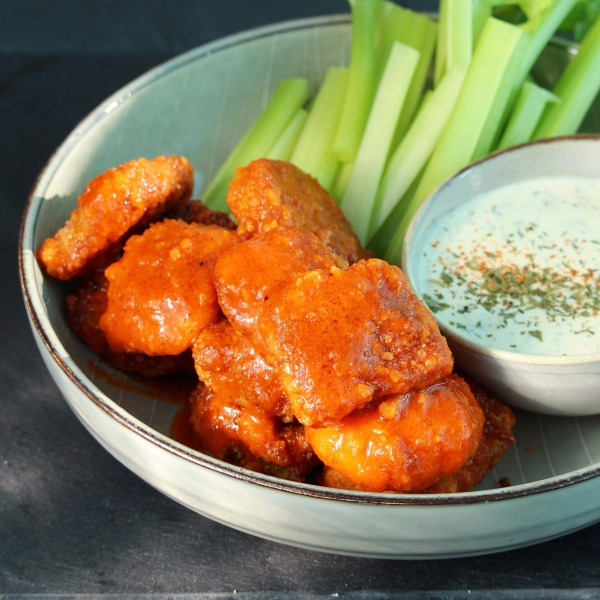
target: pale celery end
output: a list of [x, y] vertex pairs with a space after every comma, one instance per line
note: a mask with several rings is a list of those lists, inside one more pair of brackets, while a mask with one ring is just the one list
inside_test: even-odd
[[548, 90], [539, 86], [532, 82], [527, 81], [523, 84], [522, 89], [505, 129], [497, 149], [502, 149], [529, 141], [532, 137], [546, 106], [550, 103], [560, 102], [559, 98]]

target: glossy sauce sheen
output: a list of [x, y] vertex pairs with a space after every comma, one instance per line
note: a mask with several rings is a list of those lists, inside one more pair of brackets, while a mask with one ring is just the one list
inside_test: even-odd
[[526, 354], [553, 356], [576, 356], [600, 352], [600, 179], [556, 177], [535, 179], [510, 185], [476, 197], [443, 218], [429, 236], [421, 261], [419, 289], [441, 325], [475, 341], [497, 349]]

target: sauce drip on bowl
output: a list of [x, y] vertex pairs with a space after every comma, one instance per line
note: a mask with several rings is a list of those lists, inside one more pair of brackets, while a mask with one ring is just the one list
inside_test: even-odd
[[477, 196], [440, 220], [430, 234], [423, 253], [419, 290], [442, 326], [474, 341], [497, 349], [526, 354], [550, 356], [575, 356], [600, 353], [600, 179], [568, 177], [548, 177], [514, 183]]

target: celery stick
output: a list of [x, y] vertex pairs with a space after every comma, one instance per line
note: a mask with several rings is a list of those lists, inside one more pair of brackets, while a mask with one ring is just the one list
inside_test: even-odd
[[466, 71], [458, 66], [448, 71], [438, 86], [430, 93], [405, 136], [389, 160], [380, 184], [370, 226], [371, 235], [382, 225], [424, 166], [431, 155], [455, 104], [465, 77]]
[[402, 219], [385, 257], [388, 262], [399, 264], [404, 235], [412, 218], [422, 203], [437, 186], [490, 147], [514, 81], [518, 66], [524, 52], [523, 33], [519, 28], [490, 17], [481, 35], [454, 108], [429, 162], [420, 184]]
[[342, 162], [339, 166], [330, 192], [334, 199], [339, 203], [340, 203], [344, 195], [354, 166], [354, 162], [347, 162], [349, 163]]
[[542, 51], [561, 24], [580, 0], [553, 0], [549, 2], [545, 0], [529, 0], [528, 2], [522, 1], [518, 3], [524, 11], [528, 14], [529, 18], [524, 24], [520, 25], [527, 37], [527, 47], [518, 70], [508, 106], [509, 111], [516, 101], [522, 86], [539, 56]]
[[600, 16], [588, 31], [579, 49], [578, 53], [567, 66], [553, 90], [554, 94], [560, 98], [561, 102], [548, 107], [542, 118], [538, 127], [534, 134], [534, 138], [551, 137], [576, 133], [590, 107], [600, 90]]
[[447, 20], [447, 45], [448, 43], [446, 71], [456, 66], [466, 69], [471, 61], [473, 50], [473, 7], [471, 1], [466, 2], [463, 0], [446, 0], [448, 4], [447, 9], [448, 13]]
[[513, 110], [497, 149], [502, 149], [529, 141], [532, 137], [547, 104], [561, 101], [556, 95], [532, 82], [526, 81], [523, 85], [521, 93]]
[[340, 205], [359, 239], [364, 244], [367, 240], [371, 215], [381, 175], [383, 171], [396, 124], [419, 58], [419, 53], [408, 46], [395, 42], [375, 98], [348, 185]]
[[409, 34], [396, 40], [417, 50], [420, 54], [419, 60], [404, 103], [393, 138], [392, 147], [396, 147], [406, 132], [419, 106], [430, 69], [437, 36], [437, 24], [425, 15], [408, 10], [407, 20], [409, 24]]
[[378, 39], [376, 44], [375, 63], [376, 77], [375, 75], [376, 88], [382, 76], [394, 43], [402, 40], [401, 38], [406, 37], [409, 29], [407, 15], [409, 11], [387, 0], [383, 4], [385, 11], [385, 18], [379, 18], [376, 31]]
[[394, 236], [402, 217], [405, 206], [409, 204], [417, 189], [425, 169], [425, 166], [415, 179], [400, 201], [396, 205], [388, 216], [367, 244], [367, 248], [371, 249], [377, 257], [383, 257]]
[[331, 194], [334, 182], [340, 166], [340, 162], [336, 155], [330, 152], [323, 163], [322, 167], [317, 175], [317, 179], [322, 187]]
[[303, 129], [308, 116], [308, 111], [304, 109], [299, 109], [274, 145], [265, 157], [276, 160], [289, 161], [291, 157], [300, 135]]
[[311, 107], [308, 118], [291, 156], [290, 161], [303, 171], [316, 178], [323, 167], [332, 144], [338, 126], [348, 84], [349, 69], [332, 67], [328, 71]]
[[354, 162], [367, 120], [374, 94], [375, 76], [375, 25], [378, 4], [376, 0], [349, 0], [352, 12], [352, 48], [348, 86], [340, 121], [335, 138], [333, 148], [339, 159], [345, 162]]
[[447, 0], [440, 0], [438, 15], [438, 32], [436, 50], [436, 55], [434, 67], [434, 86], [437, 86], [445, 74], [447, 69], [448, 31], [447, 32], [448, 20], [448, 9]]
[[300, 78], [282, 80], [265, 109], [231, 152], [215, 175], [203, 194], [203, 200], [207, 205], [216, 210], [228, 210], [225, 199], [229, 181], [233, 178], [236, 167], [246, 165], [253, 160], [265, 156], [274, 144], [298, 110], [306, 101], [308, 94], [308, 83], [306, 79]]
[[473, 45], [476, 45], [482, 32], [488, 18], [492, 16], [492, 7], [491, 0], [473, 0], [472, 16], [473, 28], [472, 34], [473, 38]]

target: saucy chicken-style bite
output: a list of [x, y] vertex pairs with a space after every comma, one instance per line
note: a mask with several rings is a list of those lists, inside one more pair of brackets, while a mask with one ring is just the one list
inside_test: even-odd
[[307, 475], [320, 463], [305, 439], [303, 427], [296, 423], [287, 424], [269, 415], [249, 402], [242, 405], [234, 398], [217, 395], [208, 387], [200, 384], [191, 397], [192, 416], [191, 423], [197, 438], [196, 442], [199, 449], [229, 463], [255, 471], [294, 481], [304, 481]]
[[333, 423], [375, 399], [394, 393], [403, 393], [430, 385], [452, 372], [453, 358], [432, 314], [410, 289], [405, 276], [398, 268], [376, 258], [354, 264], [345, 271], [333, 266], [328, 270], [314, 270], [300, 275], [265, 302], [263, 317], [258, 323], [258, 330], [280, 376], [285, 394], [289, 400], [295, 417], [305, 425], [321, 425]]
[[126, 243], [122, 258], [108, 267], [105, 272], [109, 283], [107, 308], [100, 320], [100, 327], [105, 333], [111, 349], [116, 352], [138, 352], [150, 355], [176, 355], [192, 347], [194, 339], [203, 328], [216, 321], [220, 312], [213, 280], [213, 268], [219, 254], [238, 243], [236, 232], [215, 226], [208, 226], [176, 220], [165, 220], [150, 226], [143, 234], [131, 237]]
[[475, 455], [459, 470], [455, 473], [447, 476], [425, 490], [424, 493], [454, 493], [470, 491], [485, 477], [486, 473], [497, 465], [508, 448], [509, 444], [516, 442], [511, 430], [515, 424], [516, 420], [512, 410], [490, 395], [482, 388], [471, 380], [466, 379], [472, 392], [484, 412], [485, 420], [481, 441]]
[[228, 186], [227, 203], [238, 222], [238, 231], [241, 237], [249, 237], [280, 226], [289, 226], [308, 231], [313, 233], [336, 253], [351, 264], [373, 255], [369, 251], [363, 249], [338, 205], [316, 180], [290, 163], [262, 158], [236, 170], [235, 176]]
[[259, 408], [268, 415], [280, 417], [285, 423], [293, 421], [288, 401], [283, 394], [279, 380], [273, 369], [255, 348], [247, 337], [237, 334], [225, 318], [202, 330], [194, 342], [193, 353], [196, 370], [200, 380], [218, 396], [230, 398], [241, 406], [252, 405]]
[[222, 254], [215, 265], [215, 283], [221, 308], [236, 330], [253, 335], [266, 301], [277, 291], [290, 282], [295, 275], [311, 270], [320, 269], [328, 269], [333, 265], [344, 269], [349, 265], [345, 260], [335, 254], [311, 232], [291, 227], [280, 227], [270, 230], [238, 245]]
[[181, 354], [170, 356], [150, 356], [138, 353], [115, 352], [111, 350], [104, 332], [99, 328], [99, 320], [106, 310], [108, 302], [108, 283], [103, 270], [96, 270], [86, 276], [67, 298], [67, 321], [72, 331], [88, 345], [91, 350], [101, 355], [117, 369], [146, 377], [155, 377], [171, 375], [179, 372], [194, 373], [194, 365], [191, 350], [186, 351]]
[[453, 374], [420, 391], [386, 397], [377, 405], [350, 415], [330, 426], [321, 428], [306, 427], [305, 432], [306, 439], [326, 466], [323, 476], [324, 485], [338, 487], [376, 492], [415, 492], [424, 490], [444, 477], [454, 474], [477, 452], [485, 420], [483, 412], [464, 380]]
[[65, 225], [52, 238], [46, 239], [38, 253], [38, 259], [52, 277], [64, 280], [80, 277], [94, 269], [109, 264], [119, 252], [126, 237], [151, 222], [157, 220], [168, 207], [190, 197], [193, 189], [193, 169], [187, 158], [176, 156], [165, 157], [161, 156], [150, 161], [142, 158], [125, 163], [109, 170], [92, 180], [78, 199], [78, 205]]

